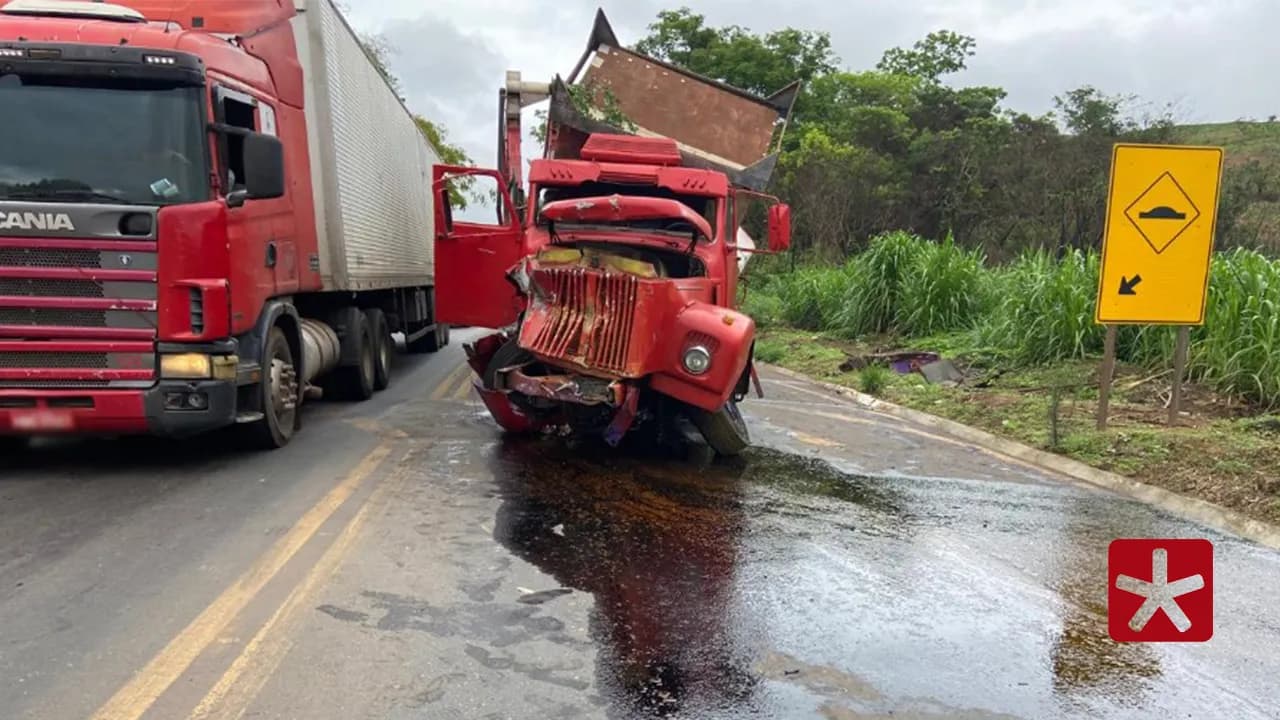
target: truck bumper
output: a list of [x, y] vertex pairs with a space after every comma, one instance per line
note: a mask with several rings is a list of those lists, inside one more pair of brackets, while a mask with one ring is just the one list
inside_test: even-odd
[[0, 434], [33, 435], [71, 434], [84, 435], [151, 435], [167, 437], [185, 437], [225, 427], [235, 422], [237, 390], [235, 381], [203, 381], [165, 380], [146, 390], [60, 390], [56, 391], [0, 390]]

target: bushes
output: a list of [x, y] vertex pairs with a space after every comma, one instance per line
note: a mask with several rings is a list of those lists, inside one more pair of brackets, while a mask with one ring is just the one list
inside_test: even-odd
[[979, 251], [969, 252], [955, 245], [949, 236], [943, 243], [926, 245], [906, 279], [905, 287], [899, 297], [893, 327], [903, 334], [919, 337], [970, 328], [988, 309], [992, 297], [983, 258]]
[[1235, 250], [1216, 257], [1210, 272], [1210, 293], [1205, 325], [1193, 331], [1189, 365], [1191, 375], [1227, 392], [1238, 394], [1252, 401], [1272, 408], [1280, 406], [1280, 263], [1270, 260], [1255, 251]]
[[1101, 351], [1105, 330], [1094, 323], [1098, 266], [1098, 255], [1073, 251], [1058, 261], [1044, 251], [1026, 252], [1008, 267], [990, 272], [991, 285], [999, 295], [999, 300], [980, 326], [979, 337], [982, 344], [1002, 350], [1010, 359], [1023, 364], [1034, 365], [1068, 359], [1078, 359]]
[[[1017, 365], [1037, 365], [1100, 355], [1105, 332], [1094, 320], [1099, 264], [1098, 254], [1072, 251], [1059, 258], [1042, 251], [1026, 252], [1009, 265], [987, 269], [980, 254], [960, 249], [950, 238], [938, 244], [901, 231], [873, 239], [866, 251], [843, 266], [809, 266], [755, 279], [745, 308], [762, 326], [780, 321], [798, 328], [855, 337], [888, 332], [910, 338], [972, 330], [975, 346], [989, 348], [998, 359]], [[1205, 326], [1193, 330], [1188, 370], [1192, 378], [1267, 407], [1280, 407], [1280, 264], [1252, 251], [1237, 250], [1215, 256], [1211, 269], [1211, 286]], [[1175, 330], [1167, 327], [1122, 326], [1118, 332], [1118, 359], [1149, 367], [1168, 367], [1172, 361]]]

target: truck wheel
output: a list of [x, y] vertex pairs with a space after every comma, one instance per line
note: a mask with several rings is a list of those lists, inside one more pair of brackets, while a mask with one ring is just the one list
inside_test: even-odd
[[730, 401], [718, 412], [712, 413], [696, 408], [691, 408], [689, 414], [691, 420], [709, 446], [720, 456], [736, 456], [745, 451], [750, 445], [749, 430], [735, 402]]
[[375, 357], [374, 391], [384, 391], [390, 384], [393, 347], [393, 342], [389, 332], [385, 315], [380, 309], [369, 309], [366, 313], [373, 340]]
[[416, 354], [429, 353], [433, 353], [438, 351], [448, 343], [448, 325], [437, 324], [433, 331], [429, 332], [417, 339], [407, 343], [407, 348], [409, 352]]
[[370, 323], [364, 313], [355, 313], [357, 327], [350, 328], [351, 338], [356, 344], [357, 365], [338, 368], [334, 373], [334, 387], [338, 394], [348, 400], [356, 402], [364, 401], [372, 397], [376, 381], [377, 349]]
[[267, 450], [282, 448], [289, 443], [297, 428], [299, 397], [298, 375], [291, 347], [283, 330], [274, 326], [270, 331], [264, 351], [263, 380], [259, 385], [263, 418], [245, 427], [246, 438], [254, 447]]
[[502, 345], [492, 356], [481, 378], [482, 386], [487, 389], [496, 389], [498, 371], [511, 366], [520, 365], [530, 362], [534, 359], [533, 355], [519, 346], [518, 342], [513, 339]]

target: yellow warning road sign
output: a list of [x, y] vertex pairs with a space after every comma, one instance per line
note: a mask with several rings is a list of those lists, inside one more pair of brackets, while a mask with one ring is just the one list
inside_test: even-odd
[[1114, 149], [1099, 282], [1096, 321], [1101, 324], [1165, 324], [1200, 325], [1204, 321], [1209, 265], [1212, 254], [1223, 158], [1222, 148], [1208, 147], [1117, 144]]

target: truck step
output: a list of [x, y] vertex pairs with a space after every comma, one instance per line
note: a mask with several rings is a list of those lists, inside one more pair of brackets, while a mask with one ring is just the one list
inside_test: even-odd
[[235, 421], [238, 424], [245, 424], [257, 422], [265, 418], [264, 412], [242, 412], [237, 415]]

